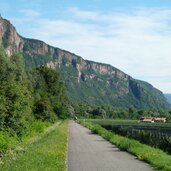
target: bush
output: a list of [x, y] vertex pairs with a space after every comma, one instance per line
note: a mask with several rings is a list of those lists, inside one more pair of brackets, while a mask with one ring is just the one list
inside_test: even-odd
[[37, 121], [36, 121], [32, 123], [27, 129], [23, 131], [22, 135], [22, 139], [26, 139], [24, 138], [32, 136], [34, 135], [38, 133], [38, 134], [44, 132], [46, 127], [47, 127], [51, 124], [49, 122]]
[[2, 153], [6, 151], [8, 149], [14, 147], [17, 142], [18, 142], [17, 138], [13, 136], [14, 137], [10, 136], [10, 134], [6, 132], [0, 131], [0, 153]]
[[33, 132], [37, 133], [41, 133], [45, 130], [46, 126], [45, 123], [38, 121], [36, 122], [34, 122], [31, 126], [32, 133]]

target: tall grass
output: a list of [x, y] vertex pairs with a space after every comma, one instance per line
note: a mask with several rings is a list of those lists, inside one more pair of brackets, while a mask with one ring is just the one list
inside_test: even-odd
[[12, 171], [35, 171], [44, 170], [65, 171], [66, 169], [66, 153], [67, 145], [68, 131], [67, 122], [63, 122], [60, 124], [55, 124], [46, 130], [45, 133], [40, 136], [39, 137], [36, 141], [34, 141], [28, 145], [27, 143], [27, 149], [18, 150], [18, 151], [12, 158], [10, 157], [6, 157], [6, 159], [3, 164], [0, 164], [0, 170], [7, 171], [5, 170]]
[[38, 136], [45, 131], [46, 127], [50, 126], [52, 124], [48, 122], [36, 121], [31, 124], [24, 130], [23, 131], [20, 136], [18, 136], [14, 134], [13, 135], [11, 134], [7, 131], [0, 131], [0, 156], [2, 157], [8, 153], [8, 151], [14, 150], [17, 146], [26, 144], [26, 145], [32, 141], [32, 138], [35, 138], [35, 136]]
[[127, 151], [132, 154], [136, 156], [140, 160], [146, 161], [147, 162], [152, 166], [157, 169], [165, 171], [171, 171], [171, 156], [162, 151], [162, 150], [155, 148], [149, 146], [141, 143], [138, 141], [124, 137], [117, 135], [101, 127], [100, 125], [87, 122], [80, 121], [80, 123], [90, 129], [93, 133], [101, 135], [103, 138], [109, 141], [113, 144], [115, 145], [122, 150]]

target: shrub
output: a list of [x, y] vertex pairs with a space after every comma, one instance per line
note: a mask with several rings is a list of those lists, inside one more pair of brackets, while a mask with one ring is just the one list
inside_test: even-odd
[[6, 132], [0, 131], [0, 153], [2, 153], [6, 151], [8, 149], [14, 147], [17, 142], [18, 141], [16, 137], [12, 136], [14, 137], [10, 136], [10, 134]]
[[41, 133], [45, 130], [46, 126], [45, 123], [38, 121], [36, 122], [34, 122], [31, 126], [32, 133], [33, 132], [37, 133]]
[[49, 126], [51, 124], [49, 122], [37, 121], [36, 121], [32, 123], [27, 129], [23, 131], [22, 135], [22, 139], [26, 138], [27, 137], [33, 136], [35, 134], [44, 132], [45, 128]]

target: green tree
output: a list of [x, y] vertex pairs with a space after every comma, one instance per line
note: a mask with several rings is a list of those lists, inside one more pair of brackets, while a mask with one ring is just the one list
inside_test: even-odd
[[31, 120], [33, 119], [32, 116], [32, 98], [31, 93], [28, 88], [27, 79], [24, 70], [23, 70], [21, 57], [18, 55], [14, 55], [10, 57], [10, 58], [6, 56], [4, 51], [0, 49], [0, 83], [1, 81], [0, 88], [0, 129], [8, 129], [11, 133], [15, 133], [20, 134], [23, 128], [26, 128]]
[[34, 91], [34, 97], [35, 101], [34, 106], [34, 113], [37, 119], [53, 121], [58, 118], [63, 118], [61, 119], [68, 117], [68, 113], [67, 110], [69, 102], [67, 97], [66, 90], [64, 84], [60, 79], [59, 72], [58, 74], [55, 70], [45, 67], [47, 66], [42, 66], [38, 68], [37, 68], [29, 73], [28, 73], [32, 88]]

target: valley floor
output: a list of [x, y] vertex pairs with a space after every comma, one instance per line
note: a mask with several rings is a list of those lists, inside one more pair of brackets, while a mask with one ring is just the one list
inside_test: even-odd
[[99, 136], [94, 134], [92, 134], [90, 130], [78, 124], [73, 121], [70, 121], [69, 126], [69, 136], [68, 157], [68, 171], [120, 171], [124, 170], [131, 171], [152, 171], [152, 168], [147, 164], [143, 162], [136, 159], [135, 156], [131, 155], [126, 152], [121, 151], [113, 145], [108, 142]]

